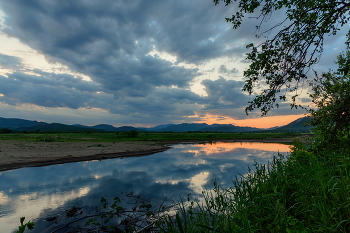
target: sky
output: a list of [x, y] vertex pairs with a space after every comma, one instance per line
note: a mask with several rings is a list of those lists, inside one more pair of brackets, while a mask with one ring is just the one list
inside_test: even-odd
[[[248, 51], [246, 44], [262, 42], [255, 37], [255, 26], [260, 22], [253, 18], [247, 18], [239, 29], [235, 30], [225, 19], [234, 13], [235, 6], [216, 5], [210, 0], [133, 0], [129, 1], [115, 0], [61, 0], [1, 0], [0, 5], [0, 117], [24, 119], [69, 124], [83, 124], [87, 125], [108, 124], [116, 126], [129, 125], [139, 127], [150, 127], [162, 124], [198, 123], [219, 124], [231, 124], [264, 128], [284, 125], [304, 115], [305, 110], [291, 110], [288, 102], [281, 103], [279, 109], [272, 110], [266, 117], [261, 117], [259, 109], [246, 116], [244, 109], [253, 97], [241, 91], [244, 84], [243, 72], [249, 65], [245, 55]], [[325, 37], [325, 49], [320, 63], [315, 66], [315, 70], [326, 71], [332, 67], [337, 55], [344, 49], [343, 41], [347, 31], [341, 30], [336, 37]], [[264, 27], [268, 28], [285, 17], [282, 11], [274, 14], [270, 20], [264, 23]], [[302, 103], [308, 105], [307, 90], [300, 90]]]

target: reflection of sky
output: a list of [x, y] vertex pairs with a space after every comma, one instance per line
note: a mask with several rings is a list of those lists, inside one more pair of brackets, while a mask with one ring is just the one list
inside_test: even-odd
[[10, 232], [17, 227], [21, 216], [25, 216], [27, 220], [34, 220], [36, 224], [36, 232], [41, 232], [52, 223], [39, 220], [53, 215], [62, 214], [62, 211], [74, 205], [87, 206], [96, 206], [101, 197], [112, 198], [123, 192], [135, 191], [155, 200], [159, 200], [170, 191], [172, 191], [172, 198], [178, 200], [180, 196], [185, 196], [190, 192], [195, 199], [202, 192], [202, 187], [211, 188], [215, 180], [224, 187], [230, 186], [235, 175], [246, 173], [248, 165], [252, 165], [255, 161], [266, 164], [278, 152], [285, 152], [289, 150], [287, 145], [272, 143], [267, 144], [259, 143], [237, 143], [226, 143], [186, 145], [176, 145], [170, 150], [148, 156], [140, 157], [87, 162], [81, 162], [34, 168], [24, 168], [0, 173], [0, 224], [3, 231]]

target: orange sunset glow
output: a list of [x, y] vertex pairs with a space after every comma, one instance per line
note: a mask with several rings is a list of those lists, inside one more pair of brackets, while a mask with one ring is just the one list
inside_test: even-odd
[[242, 127], [245, 126], [260, 128], [269, 128], [278, 126], [282, 126], [288, 124], [293, 121], [297, 119], [305, 116], [304, 114], [296, 115], [273, 116], [262, 117], [250, 119], [238, 120], [233, 119], [233, 118], [214, 115], [210, 115], [208, 114], [204, 120], [197, 122], [198, 123], [206, 123], [210, 125], [213, 124], [231, 124]]
[[225, 152], [233, 151], [240, 148], [258, 150], [268, 151], [275, 152], [290, 152], [290, 146], [288, 145], [276, 143], [272, 143], [250, 142], [232, 142], [228, 143], [222, 142], [200, 144], [196, 146], [202, 149], [198, 150], [190, 150], [187, 152], [191, 152], [195, 153], [195, 157], [202, 155], [203, 155], [203, 151], [206, 156], [209, 156], [213, 154], [219, 154]]

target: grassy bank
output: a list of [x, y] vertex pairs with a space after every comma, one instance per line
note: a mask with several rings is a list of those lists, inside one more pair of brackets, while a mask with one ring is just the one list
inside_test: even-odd
[[146, 133], [140, 133], [135, 137], [129, 137], [122, 133], [39, 133], [31, 133], [25, 134], [21, 133], [5, 134], [0, 134], [0, 140], [19, 140], [36, 142], [37, 141], [63, 141], [74, 142], [78, 141], [101, 142], [130, 141], [170, 141], [193, 140], [197, 141], [214, 140], [234, 140], [255, 139], [257, 140], [275, 138], [292, 138], [306, 134], [294, 133], [217, 133], [213, 132], [207, 133], [203, 132], [195, 132], [177, 133], [175, 132], [159, 133], [144, 132]]
[[161, 226], [163, 232], [269, 232], [348, 232], [350, 228], [350, 159], [347, 152], [340, 150], [336, 152], [330, 151], [315, 153], [308, 152], [299, 142], [290, 157], [282, 157], [276, 158], [268, 165], [255, 164], [255, 172], [250, 173], [243, 177], [236, 177], [232, 187], [220, 187], [216, 185], [213, 190], [203, 192], [206, 201], [204, 205], [189, 201], [183, 204], [176, 217], [166, 218], [166, 223]]

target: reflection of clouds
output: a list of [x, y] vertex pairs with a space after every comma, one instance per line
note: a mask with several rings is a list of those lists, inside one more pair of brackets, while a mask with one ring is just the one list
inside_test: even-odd
[[4, 192], [0, 192], [0, 205], [3, 205], [7, 203], [9, 199], [8, 194], [7, 196]]
[[[217, 143], [215, 144], [197, 144], [175, 145], [170, 150], [148, 156], [122, 159], [114, 159], [91, 162], [82, 162], [65, 164], [34, 168], [19, 169], [2, 173], [0, 177], [0, 202], [5, 208], [0, 209], [0, 217], [5, 215], [8, 219], [0, 218], [0, 225], [3, 226], [4, 220], [8, 222], [9, 229], [14, 229], [18, 224], [18, 216], [25, 216], [29, 220], [59, 213], [75, 205], [82, 206], [92, 206], [99, 205], [99, 201], [102, 196], [111, 199], [123, 192], [134, 191], [156, 201], [161, 200], [169, 191], [173, 191], [172, 198], [184, 197], [189, 193], [193, 193], [193, 198], [198, 200], [204, 187], [211, 188], [215, 181], [224, 187], [230, 187], [235, 175], [246, 174], [248, 165], [252, 166], [254, 162], [267, 163], [273, 155], [277, 155], [278, 148], [289, 148], [285, 145], [254, 143]], [[41, 232], [39, 227], [44, 227], [44, 222], [38, 221], [36, 232]], [[267, 146], [273, 146], [270, 150]]]
[[234, 165], [232, 164], [223, 164], [225, 165], [220, 165], [219, 167], [222, 172], [226, 172], [228, 168], [229, 169], [234, 167]]
[[275, 152], [279, 151], [280, 152], [289, 152], [290, 150], [289, 146], [287, 145], [275, 143], [248, 142], [217, 142], [215, 143], [199, 144], [194, 148], [187, 150], [187, 152], [196, 154], [195, 155], [195, 157], [206, 155], [204, 156], [222, 156], [224, 152], [234, 152], [238, 149], [262, 150], [264, 151]]
[[29, 201], [37, 199], [37, 197], [38, 193], [31, 193], [29, 194], [19, 195], [17, 199], [21, 201]]
[[81, 187], [81, 188], [67, 192], [57, 193], [55, 194], [47, 195], [40, 193], [32, 193], [20, 195], [16, 197], [11, 197], [10, 201], [13, 203], [8, 207], [12, 209], [10, 213], [9, 211], [6, 216], [1, 216], [1, 229], [5, 232], [9, 232], [13, 231], [19, 221], [19, 217], [25, 216], [27, 220], [35, 221], [35, 220], [44, 209], [56, 208], [63, 205], [69, 201], [80, 197], [85, 196], [89, 193], [92, 187]]
[[156, 180], [155, 183], [162, 184], [169, 184], [167, 183], [174, 185], [178, 184], [180, 182], [186, 181], [186, 179], [177, 180], [173, 179], [175, 180], [170, 180], [170, 181], [166, 179], [159, 179], [161, 180]]
[[196, 193], [201, 194], [203, 190], [204, 185], [206, 184], [209, 176], [209, 172], [202, 172], [189, 179], [191, 180], [190, 185], [190, 186], [193, 190]]
[[198, 193], [196, 194], [201, 194], [204, 186], [206, 184], [210, 173], [205, 171], [206, 172], [201, 172], [198, 174], [194, 175], [194, 176], [187, 179], [172, 180], [162, 179], [156, 181], [156, 183], [162, 184], [166, 184], [168, 183], [174, 185], [176, 185], [180, 183], [181, 182], [185, 182], [189, 183], [189, 188], [191, 188], [193, 192]]

